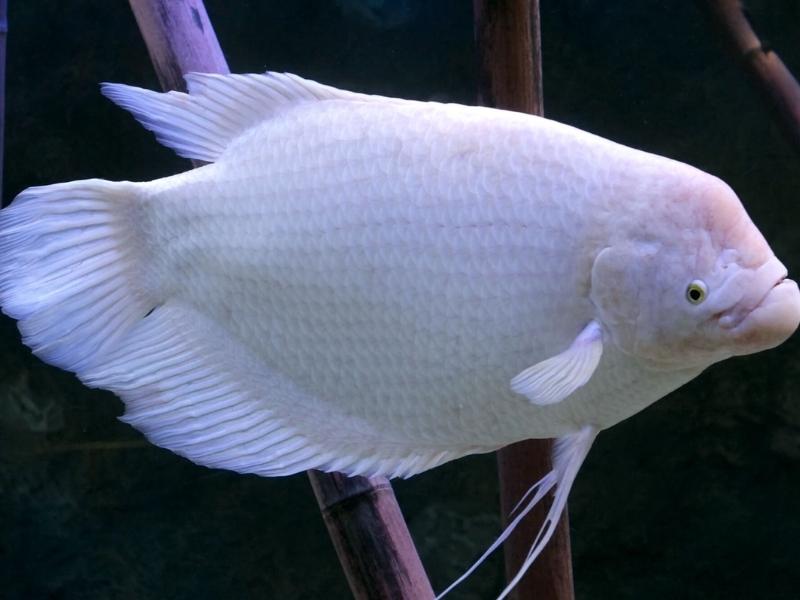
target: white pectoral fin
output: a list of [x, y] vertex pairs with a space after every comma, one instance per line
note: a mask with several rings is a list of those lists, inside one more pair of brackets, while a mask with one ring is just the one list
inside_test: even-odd
[[513, 378], [511, 382], [512, 390], [527, 397], [533, 403], [539, 405], [547, 405], [556, 403], [566, 398], [577, 389], [587, 383], [598, 366], [603, 351], [602, 329], [599, 323], [593, 320], [579, 334], [568, 349], [555, 356], [540, 362], [526, 369]]
[[585, 425], [582, 429], [557, 439], [553, 451], [553, 468], [530, 488], [519, 502], [517, 509], [521, 508], [496, 540], [468, 570], [446, 589], [437, 596], [437, 600], [442, 598], [470, 575], [495, 550], [506, 540], [516, 527], [547, 494], [554, 490], [553, 501], [522, 566], [498, 597], [501, 600], [511, 592], [546, 546], [554, 533], [561, 515], [566, 505], [569, 493], [579, 470], [589, 451], [599, 431], [593, 427]]

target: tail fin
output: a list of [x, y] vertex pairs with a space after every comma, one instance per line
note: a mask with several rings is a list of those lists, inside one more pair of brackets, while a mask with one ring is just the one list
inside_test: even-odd
[[77, 372], [83, 371], [107, 351], [157, 304], [147, 295], [143, 274], [143, 242], [137, 232], [135, 217], [138, 205], [135, 201], [139, 184], [93, 179], [26, 189], [9, 206], [0, 212], [0, 306], [5, 314], [17, 320], [24, 342], [42, 359], [61, 368]]
[[514, 511], [525, 505], [495, 541], [471, 567], [445, 590], [437, 596], [437, 600], [442, 598], [470, 575], [493, 552], [506, 540], [520, 522], [551, 490], [555, 489], [555, 496], [544, 522], [533, 542], [525, 561], [515, 576], [496, 599], [501, 600], [509, 594], [525, 574], [551, 538], [566, 504], [568, 496], [575, 478], [597, 434], [597, 430], [590, 426], [586, 426], [579, 431], [559, 438], [555, 444], [553, 460], [553, 469], [533, 485], [520, 501]]

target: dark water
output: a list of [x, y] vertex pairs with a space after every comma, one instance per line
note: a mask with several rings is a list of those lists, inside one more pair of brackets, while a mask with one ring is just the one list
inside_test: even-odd
[[[3, 318], [0, 329], [0, 598], [347, 598], [349, 593], [304, 476], [270, 480], [204, 469], [142, 442], [140, 434], [116, 421], [122, 404], [109, 394], [87, 390], [67, 374], [41, 364], [22, 347], [12, 322]], [[688, 386], [600, 436], [579, 477], [571, 498], [572, 538], [578, 598], [798, 598], [800, 488], [800, 335], [777, 350], [719, 364]], [[800, 273], [799, 160], [693, 3], [678, 1], [543, 0], [545, 103], [548, 116], [627, 144], [689, 162], [730, 182], [790, 272]], [[112, 179], [150, 180], [188, 167], [98, 94], [98, 82], [108, 80], [158, 88], [147, 55], [125, 1], [10, 1], [5, 201], [27, 186], [97, 176]], [[285, 70], [351, 89], [416, 98], [472, 102], [475, 85], [470, 1], [462, 0], [231, 2], [206, 2], [233, 71]], [[394, 486], [435, 587], [441, 589], [489, 543], [497, 531], [497, 490], [493, 456], [466, 458]], [[800, 3], [761, 0], [748, 3], [759, 29], [795, 72], [800, 72]], [[497, 560], [482, 568], [453, 598], [486, 598], [499, 589], [502, 568]]]

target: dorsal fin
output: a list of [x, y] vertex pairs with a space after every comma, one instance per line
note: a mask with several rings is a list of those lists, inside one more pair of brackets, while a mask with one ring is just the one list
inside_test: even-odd
[[381, 97], [349, 92], [314, 82], [291, 74], [267, 72], [263, 74], [231, 74], [227, 75], [192, 73], [185, 76], [189, 93], [176, 92], [160, 93], [122, 84], [104, 83], [101, 87], [103, 94], [121, 107], [131, 112], [146, 129], [154, 132], [158, 141], [174, 150], [183, 157], [214, 162], [234, 139], [253, 126], [270, 118], [280, 111], [300, 103], [338, 99], [367, 101]]

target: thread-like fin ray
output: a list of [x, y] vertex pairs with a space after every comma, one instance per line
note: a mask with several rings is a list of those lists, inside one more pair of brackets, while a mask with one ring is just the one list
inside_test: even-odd
[[581, 465], [585, 459], [597, 434], [597, 430], [589, 425], [576, 432], [559, 438], [556, 442], [553, 454], [553, 469], [533, 485], [523, 497], [519, 506], [524, 506], [493, 543], [469, 569], [437, 596], [437, 600], [441, 599], [474, 572], [511, 534], [520, 522], [551, 490], [555, 490], [554, 500], [524, 562], [519, 571], [497, 598], [501, 600], [507, 596], [527, 571], [552, 537], [559, 519], [565, 507], [570, 490]]
[[[509, 594], [525, 574], [547, 544], [554, 533], [561, 515], [567, 503], [568, 496], [578, 472], [585, 459], [598, 432], [594, 427], [586, 426], [576, 433], [559, 438], [556, 442], [554, 450], [554, 466], [553, 470], [556, 474], [557, 480], [555, 488], [555, 497], [544, 522], [523, 564], [515, 576], [496, 599], [501, 600]], [[536, 503], [535, 497], [528, 504]]]
[[555, 356], [538, 363], [526, 369], [513, 378], [511, 382], [512, 390], [527, 397], [534, 404], [547, 405], [556, 403], [566, 398], [577, 389], [587, 383], [599, 364], [603, 351], [602, 328], [596, 321], [591, 321], [576, 338], [567, 350]]

